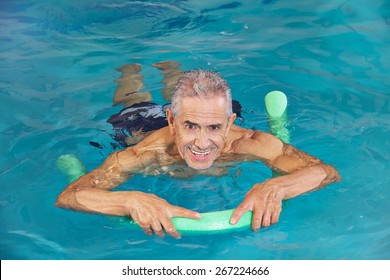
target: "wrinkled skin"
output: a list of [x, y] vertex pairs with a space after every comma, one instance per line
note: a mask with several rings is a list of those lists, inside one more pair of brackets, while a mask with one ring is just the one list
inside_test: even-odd
[[187, 98], [183, 101], [191, 100], [187, 102], [181, 102], [181, 111], [184, 112], [175, 118], [169, 109], [167, 115], [171, 134], [175, 139], [176, 146], [180, 155], [185, 161], [188, 166], [195, 169], [206, 169], [212, 166], [213, 162], [218, 158], [223, 150], [228, 134], [230, 128], [235, 119], [235, 114], [229, 117], [226, 113], [226, 100], [222, 97], [216, 97], [212, 103], [198, 98]]

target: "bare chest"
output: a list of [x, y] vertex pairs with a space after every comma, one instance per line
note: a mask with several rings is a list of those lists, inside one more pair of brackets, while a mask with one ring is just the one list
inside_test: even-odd
[[226, 175], [232, 167], [240, 162], [252, 160], [249, 157], [236, 154], [225, 154], [220, 156], [213, 164], [210, 168], [203, 170], [197, 170], [192, 168], [188, 166], [184, 160], [178, 155], [172, 155], [164, 153], [155, 155], [156, 160], [143, 167], [139, 172], [148, 175], [156, 176], [157, 175], [168, 174], [173, 177], [180, 178], [190, 178], [198, 175], [215, 176], [217, 177]]

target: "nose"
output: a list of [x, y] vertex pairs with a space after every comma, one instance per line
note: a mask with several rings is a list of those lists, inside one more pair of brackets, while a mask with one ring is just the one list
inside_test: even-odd
[[194, 143], [197, 148], [201, 150], [205, 150], [210, 147], [210, 144], [211, 142], [206, 132], [202, 128], [198, 133]]

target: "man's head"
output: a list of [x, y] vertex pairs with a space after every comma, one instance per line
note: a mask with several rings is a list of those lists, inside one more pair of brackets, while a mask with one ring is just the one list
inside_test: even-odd
[[235, 119], [236, 115], [232, 113], [232, 101], [229, 84], [214, 72], [199, 70], [194, 70], [186, 73], [179, 79], [173, 94], [171, 108], [167, 110], [168, 121], [171, 133], [175, 138], [176, 145], [181, 156], [190, 167], [197, 169], [205, 169], [211, 166], [215, 159], [220, 155], [223, 150], [228, 132]]

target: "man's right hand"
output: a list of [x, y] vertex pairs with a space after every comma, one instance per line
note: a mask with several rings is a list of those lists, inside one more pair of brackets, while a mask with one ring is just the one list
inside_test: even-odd
[[176, 238], [180, 238], [180, 234], [176, 230], [170, 219], [173, 217], [182, 217], [194, 219], [200, 219], [201, 215], [197, 212], [184, 208], [171, 205], [165, 200], [156, 196], [157, 195], [135, 191], [129, 192], [129, 197], [126, 203], [126, 207], [129, 211], [129, 214], [134, 221], [143, 229], [146, 234], [150, 235], [155, 234], [161, 237], [165, 236], [165, 232]]

